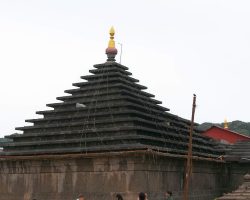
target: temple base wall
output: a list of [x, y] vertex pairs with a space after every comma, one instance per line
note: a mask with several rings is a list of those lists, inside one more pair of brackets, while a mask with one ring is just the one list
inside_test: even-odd
[[[172, 190], [176, 200], [182, 199], [182, 193], [184, 181], [184, 170], [185, 160], [182, 158], [176, 158], [150, 154], [132, 153], [134, 154], [108, 155], [85, 156], [70, 158], [41, 158], [16, 160], [4, 159], [0, 160], [0, 200], [31, 200], [35, 198], [38, 200], [75, 200], [80, 193], [84, 195], [86, 200], [108, 200], [115, 199], [115, 194], [121, 193], [125, 200], [136, 199], [139, 192], [147, 192], [150, 200], [163, 200], [165, 191]], [[210, 161], [198, 160], [193, 162], [193, 173], [190, 190], [191, 200], [211, 200], [234, 187], [230, 179], [239, 181], [244, 174], [244, 168], [236, 177], [237, 166], [232, 170], [224, 163]], [[233, 170], [234, 174], [230, 174]]]
[[236, 190], [243, 182], [243, 176], [250, 172], [250, 163], [243, 163], [231, 162], [233, 163], [228, 163], [228, 166], [227, 166], [229, 170], [228, 176], [230, 176], [230, 183], [229, 185], [230, 191]]

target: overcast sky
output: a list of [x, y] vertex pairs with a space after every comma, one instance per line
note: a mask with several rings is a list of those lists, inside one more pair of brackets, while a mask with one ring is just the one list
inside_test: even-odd
[[0, 4], [0, 63], [1, 69], [0, 88], [1, 92], [0, 109], [0, 137], [17, 132], [13, 129], [19, 126], [30, 125], [23, 120], [42, 117], [34, 113], [39, 110], [46, 110], [46, 104], [57, 102], [56, 97], [65, 95], [64, 90], [73, 88], [72, 83], [81, 81], [79, 76], [89, 74], [88, 70], [93, 69], [94, 64], [106, 62], [105, 50], [109, 37], [108, 33], [110, 26], [114, 25], [116, 32], [115, 41], [123, 44], [122, 64], [128, 67], [134, 78], [140, 79], [140, 84], [148, 87], [147, 91], [156, 95], [156, 99], [161, 100], [164, 106], [170, 108], [170, 112], [185, 118], [191, 119], [192, 99], [193, 93], [197, 94], [197, 108], [195, 118], [196, 122], [221, 122], [226, 118], [230, 121], [236, 120], [249, 121], [250, 101], [249, 87], [250, 83], [250, 22], [250, 1], [228, 0], [199, 0], [195, 1], [181, 0], [162, 0], [142, 1], [128, 0], [124, 1], [114, 0], [99, 1], [95, 0], [84, 1], [42, 0], [38, 1], [2, 0]]

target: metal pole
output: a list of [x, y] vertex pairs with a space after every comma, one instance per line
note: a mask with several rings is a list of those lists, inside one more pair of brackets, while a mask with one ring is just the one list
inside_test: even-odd
[[121, 48], [120, 57], [120, 62], [119, 62], [121, 65], [122, 55], [122, 43], [117, 43], [119, 44]]
[[192, 171], [192, 138], [194, 122], [194, 118], [196, 105], [196, 96], [194, 93], [193, 98], [193, 100], [192, 113], [190, 129], [189, 138], [188, 151], [186, 167], [185, 174], [184, 191], [183, 199], [186, 200], [188, 200], [189, 192], [189, 187], [190, 179]]

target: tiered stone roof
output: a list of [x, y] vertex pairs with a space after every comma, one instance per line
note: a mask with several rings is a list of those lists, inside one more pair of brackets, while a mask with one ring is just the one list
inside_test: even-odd
[[232, 148], [228, 150], [225, 157], [227, 161], [236, 161], [242, 163], [250, 163], [250, 141], [241, 141], [234, 144], [235, 145], [230, 145], [230, 148]]
[[[138, 80], [132, 77], [127, 67], [112, 61], [106, 63], [94, 65], [95, 69], [89, 70], [93, 75], [81, 76], [85, 81], [72, 84], [78, 88], [74, 89], [66, 90], [70, 95], [56, 98], [63, 102], [49, 104], [46, 106], [54, 108], [52, 110], [38, 111], [43, 117], [38, 119], [30, 119], [25, 121], [33, 123], [33, 125], [15, 128], [21, 130], [23, 134], [13, 134], [5, 137], [14, 140], [3, 144], [3, 151], [0, 155], [33, 155], [56, 154], [101, 152], [139, 150], [149, 149], [172, 154], [183, 155], [187, 154], [190, 121], [184, 119], [170, 113], [168, 108], [161, 106], [161, 102], [155, 99], [153, 95], [144, 91], [146, 87], [142, 85], [138, 84]], [[208, 158], [218, 158], [222, 153], [215, 149], [212, 141], [196, 132], [193, 136], [193, 156]]]
[[222, 197], [216, 199], [219, 200], [250, 200], [250, 174], [248, 174], [244, 176], [244, 183], [236, 190], [231, 193], [224, 194]]

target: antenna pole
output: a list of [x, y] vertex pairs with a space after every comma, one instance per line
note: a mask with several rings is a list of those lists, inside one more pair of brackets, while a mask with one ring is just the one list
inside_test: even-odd
[[194, 122], [194, 118], [196, 105], [196, 96], [194, 93], [193, 98], [193, 100], [192, 113], [190, 129], [189, 138], [188, 151], [186, 167], [185, 174], [184, 189], [183, 200], [188, 200], [189, 188], [190, 179], [192, 171], [192, 138]]
[[120, 62], [119, 62], [121, 65], [122, 57], [122, 43], [117, 43], [119, 44], [121, 48], [120, 55]]

